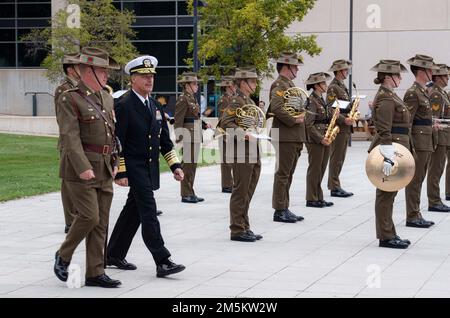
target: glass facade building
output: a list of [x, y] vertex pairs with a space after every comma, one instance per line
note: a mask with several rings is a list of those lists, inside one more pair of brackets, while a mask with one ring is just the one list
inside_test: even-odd
[[[188, 14], [186, 1], [163, 0], [159, 1], [149, 0], [132, 1], [123, 0], [112, 2], [119, 10], [127, 9], [135, 12], [136, 20], [132, 27], [138, 35], [132, 42], [141, 54], [148, 54], [156, 56], [159, 61], [153, 94], [165, 96], [168, 103], [171, 106], [180, 90], [176, 82], [177, 76], [188, 69], [185, 60], [193, 55], [188, 52], [188, 46], [193, 34], [193, 17]], [[20, 37], [34, 28], [42, 28], [49, 27], [52, 11], [52, 1], [34, 0], [0, 0], [0, 69], [11, 68], [19, 69], [28, 68], [38, 68], [45, 56], [45, 52], [37, 52], [27, 55], [25, 49], [27, 44], [20, 41]]]

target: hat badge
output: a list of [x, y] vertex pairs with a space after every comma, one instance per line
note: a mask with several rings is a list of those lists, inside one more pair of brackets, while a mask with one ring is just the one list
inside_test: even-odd
[[150, 60], [149, 59], [145, 59], [144, 58], [143, 63], [146, 68], [151, 68], [152, 65]]

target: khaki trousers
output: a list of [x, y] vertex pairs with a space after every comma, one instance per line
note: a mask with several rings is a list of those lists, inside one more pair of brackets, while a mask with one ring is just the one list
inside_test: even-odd
[[184, 142], [182, 151], [183, 155], [182, 168], [184, 175], [184, 179], [180, 182], [181, 192], [182, 197], [190, 196], [194, 196], [195, 192], [193, 187], [194, 185], [196, 171], [199, 154], [201, 146], [201, 143], [196, 143]]
[[383, 240], [395, 238], [396, 232], [392, 217], [393, 213], [393, 205], [396, 194], [397, 196], [397, 192], [387, 192], [377, 189], [376, 192], [375, 210], [376, 222], [376, 231], [377, 239]]
[[428, 202], [429, 206], [433, 206], [442, 204], [440, 193], [440, 185], [439, 187], [440, 180], [444, 171], [446, 158], [447, 147], [444, 145], [438, 145], [435, 151], [431, 153], [431, 157], [429, 162], [427, 176], [427, 190]]
[[234, 181], [233, 190], [230, 200], [230, 224], [231, 236], [239, 235], [250, 229], [248, 214], [249, 206], [260, 176], [261, 166], [260, 160], [258, 159], [257, 163], [234, 163], [233, 166]]
[[113, 196], [112, 178], [101, 181], [94, 180], [77, 182], [67, 181], [66, 183], [71, 194], [71, 198], [77, 213], [66, 237], [59, 250], [60, 255], [63, 260], [67, 262], [71, 261], [74, 251], [84, 238], [86, 245], [86, 277], [95, 277], [104, 273], [104, 250], [106, 241], [110, 207]]
[[330, 150], [330, 146], [325, 146], [321, 144], [316, 144], [310, 143], [306, 144], [308, 152], [308, 158], [309, 164], [307, 172], [307, 178], [306, 201], [318, 201], [323, 200], [323, 192], [321, 186], [321, 184], [328, 162]]
[[330, 146], [330, 157], [329, 161], [328, 182], [328, 190], [334, 190], [341, 187], [339, 176], [341, 172], [345, 159], [347, 151], [348, 143], [350, 137], [350, 133], [338, 133], [337, 137]]
[[303, 148], [303, 143], [291, 142], [281, 142], [278, 144], [273, 144], [277, 154], [276, 170], [274, 176], [272, 204], [273, 209], [278, 210], [288, 209], [290, 203], [290, 199], [289, 192], [292, 181], [293, 175], [295, 171], [299, 157]]
[[405, 189], [405, 190], [407, 221], [410, 221], [421, 217], [420, 208], [420, 199], [422, 184], [425, 178], [427, 171], [429, 161], [431, 157], [431, 151], [416, 151], [415, 156], [415, 172], [414, 176], [412, 180]]

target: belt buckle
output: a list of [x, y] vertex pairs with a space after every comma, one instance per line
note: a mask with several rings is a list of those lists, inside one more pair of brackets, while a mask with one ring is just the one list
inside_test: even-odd
[[102, 154], [105, 155], [109, 154], [109, 152], [110, 146], [108, 145], [104, 145], [103, 148]]

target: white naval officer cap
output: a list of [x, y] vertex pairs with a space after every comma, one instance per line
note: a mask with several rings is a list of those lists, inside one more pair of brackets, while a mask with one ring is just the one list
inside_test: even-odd
[[158, 62], [157, 58], [153, 56], [147, 55], [143, 56], [141, 56], [134, 59], [128, 62], [125, 67], [125, 73], [129, 75], [136, 74], [134, 73], [145, 74], [156, 74], [156, 69]]

